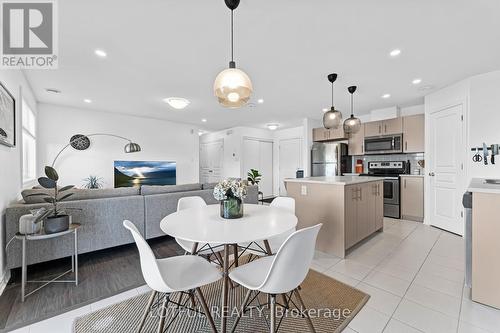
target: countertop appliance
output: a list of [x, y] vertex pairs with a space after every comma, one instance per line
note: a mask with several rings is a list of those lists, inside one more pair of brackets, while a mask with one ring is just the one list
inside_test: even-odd
[[381, 161], [379, 162], [368, 162], [368, 173], [361, 175], [365, 176], [384, 177], [384, 183], [383, 189], [384, 196], [384, 216], [400, 219], [400, 180], [399, 175], [409, 173], [409, 162], [401, 161]]
[[364, 143], [365, 154], [389, 154], [402, 153], [403, 151], [402, 138], [402, 134], [398, 134], [396, 135], [382, 136], [370, 137], [366, 137]]
[[348, 155], [348, 147], [346, 143], [334, 142], [327, 142], [323, 143], [319, 142], [315, 142], [312, 147], [311, 152], [311, 176], [315, 177], [318, 176], [340, 176], [346, 173], [352, 172], [352, 157]]

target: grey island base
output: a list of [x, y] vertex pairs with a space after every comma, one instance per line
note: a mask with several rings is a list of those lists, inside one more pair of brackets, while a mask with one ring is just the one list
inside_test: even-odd
[[317, 241], [317, 250], [344, 258], [347, 250], [372, 234], [383, 229], [383, 179], [375, 177], [339, 176], [337, 177], [313, 177], [298, 179], [285, 179], [286, 188], [288, 195], [296, 200], [296, 214], [298, 218], [298, 229], [322, 223], [323, 225]]

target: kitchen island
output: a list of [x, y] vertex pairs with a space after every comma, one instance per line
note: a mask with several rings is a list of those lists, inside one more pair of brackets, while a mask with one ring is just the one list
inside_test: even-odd
[[335, 177], [313, 177], [293, 179], [284, 179], [288, 195], [296, 200], [296, 214], [298, 218], [298, 228], [308, 227], [320, 223], [324, 224], [318, 236], [317, 245], [317, 250], [344, 258], [346, 250], [378, 231], [383, 229], [383, 179], [377, 177], [355, 176], [339, 176]]

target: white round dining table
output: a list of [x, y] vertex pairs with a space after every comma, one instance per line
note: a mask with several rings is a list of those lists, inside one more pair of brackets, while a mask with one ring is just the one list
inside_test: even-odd
[[235, 256], [235, 266], [237, 266], [237, 244], [263, 241], [269, 255], [273, 254], [267, 240], [296, 228], [298, 220], [294, 214], [280, 208], [251, 204], [244, 204], [244, 214], [242, 218], [234, 219], [225, 219], [220, 216], [220, 205], [208, 205], [204, 207], [182, 210], [171, 214], [162, 219], [160, 227], [163, 232], [173, 237], [193, 242], [193, 254], [197, 254], [198, 244], [209, 244], [224, 245], [222, 298], [221, 321], [221, 332], [226, 333], [227, 318], [226, 313], [228, 300], [229, 266], [229, 254], [231, 245]]

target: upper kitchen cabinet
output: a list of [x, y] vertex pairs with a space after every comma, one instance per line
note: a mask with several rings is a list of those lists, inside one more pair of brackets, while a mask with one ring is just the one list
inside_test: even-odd
[[419, 114], [417, 115], [403, 117], [403, 142], [404, 140], [403, 151], [405, 153], [413, 153], [424, 152], [425, 148], [425, 121], [424, 114]]
[[365, 127], [363, 124], [360, 129], [357, 133], [353, 134], [351, 134], [348, 140], [348, 155], [352, 156], [357, 155], [364, 155], [364, 143], [365, 131]]
[[398, 118], [389, 119], [385, 120], [371, 122], [365, 123], [365, 136], [368, 137], [386, 135], [401, 134], [403, 131], [403, 125], [402, 118], [398, 117]]
[[336, 129], [326, 129], [322, 127], [320, 128], [314, 128], [313, 131], [313, 141], [317, 142], [326, 141], [342, 140], [347, 138], [346, 137], [343, 128], [342, 124]]

